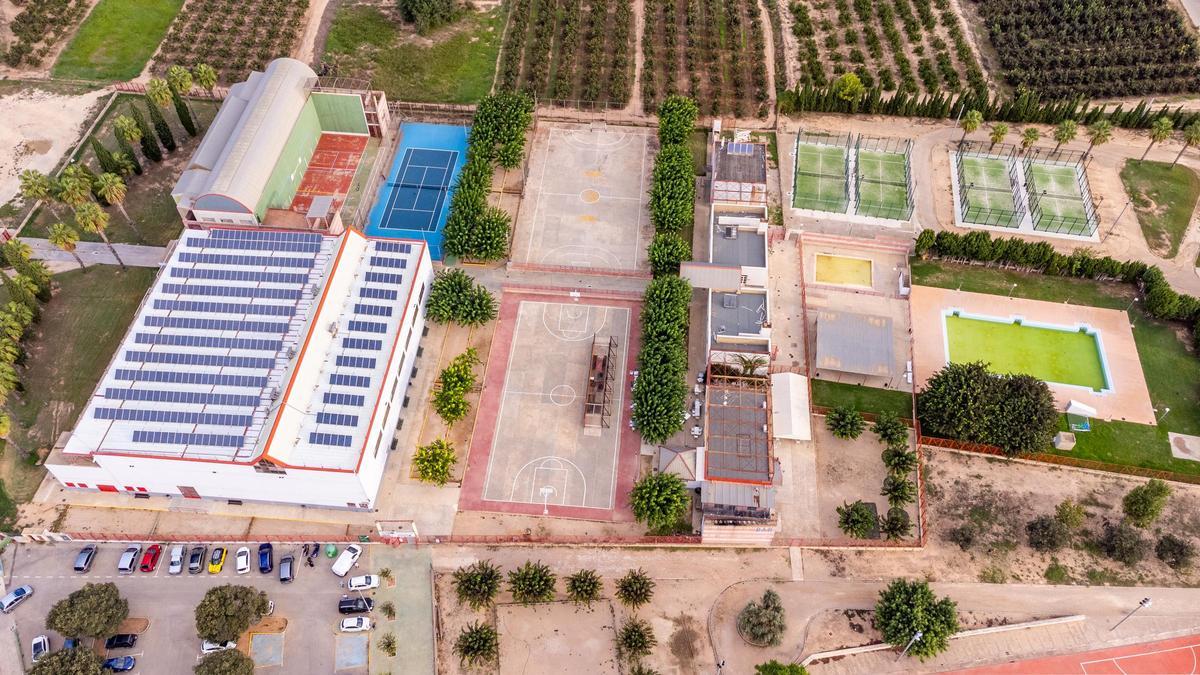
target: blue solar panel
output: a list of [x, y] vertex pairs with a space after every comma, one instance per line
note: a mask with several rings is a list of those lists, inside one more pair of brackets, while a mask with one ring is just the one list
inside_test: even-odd
[[215, 286], [195, 284], [182, 284], [166, 283], [162, 285], [162, 293], [187, 295], [277, 299], [294, 300], [301, 298], [301, 290], [288, 288], [237, 286]]
[[381, 252], [411, 253], [412, 245], [398, 242], [376, 241], [375, 244], [375, 250]]
[[252, 422], [252, 416], [223, 413], [203, 413], [154, 409], [112, 408], [96, 407], [94, 413], [96, 419], [155, 422], [170, 424], [190, 424], [241, 427], [249, 426]]
[[376, 365], [376, 359], [367, 357], [350, 356], [344, 355], [340, 355], [336, 357], [336, 365], [355, 368], [362, 368], [373, 369]]
[[130, 351], [125, 352], [125, 359], [131, 362], [162, 363], [199, 366], [268, 369], [274, 365], [274, 359], [270, 358], [231, 356], [191, 353]]
[[396, 300], [398, 297], [398, 292], [394, 290], [369, 287], [360, 288], [359, 296], [365, 298], [389, 300]]
[[360, 407], [364, 406], [365, 398], [359, 395], [331, 392], [325, 392], [323, 395], [323, 402], [327, 404]]
[[244, 437], [231, 435], [187, 433], [181, 432], [149, 431], [138, 431], [133, 432], [133, 441], [138, 442], [177, 445], [194, 445], [224, 447], [241, 447], [244, 441]]
[[400, 274], [372, 271], [365, 272], [365, 281], [372, 283], [385, 283], [399, 285], [403, 283], [404, 276]]
[[358, 416], [349, 414], [331, 413], [319, 412], [316, 416], [316, 422], [320, 424], [327, 424], [339, 426], [348, 426], [353, 427], [358, 425]]
[[113, 378], [119, 380], [214, 385], [262, 388], [266, 386], [268, 377], [189, 372], [136, 370], [130, 369], [117, 369]]
[[387, 324], [375, 322], [352, 320], [348, 322], [348, 329], [352, 331], [357, 331], [373, 333], [387, 333]]
[[270, 283], [301, 285], [308, 281], [308, 274], [276, 272], [264, 272], [251, 270], [216, 268], [172, 268], [169, 275], [174, 278], [182, 278]]
[[378, 340], [362, 338], [347, 337], [342, 340], [342, 348], [351, 349], [357, 349], [378, 351], [382, 349], [382, 341]]
[[407, 260], [405, 259], [380, 256], [372, 256], [369, 260], [370, 265], [378, 267], [399, 268], [401, 269], [406, 268]]
[[393, 311], [391, 307], [386, 306], [363, 304], [359, 303], [354, 305], [354, 312], [359, 315], [378, 316], [392, 316]]
[[311, 432], [309, 436], [309, 442], [314, 444], [325, 445], [340, 447], [351, 447], [353, 440], [352, 436], [345, 435], [315, 432]]
[[286, 334], [289, 324], [273, 322], [246, 321], [211, 319], [188, 317], [168, 317], [152, 315], [145, 316], [144, 324], [148, 327], [158, 327], [221, 331], [237, 331], [280, 334]]
[[371, 381], [369, 377], [352, 375], [340, 374], [331, 374], [330, 381], [331, 385], [339, 385], [363, 388], [369, 387]]
[[279, 352], [282, 346], [282, 341], [276, 340], [240, 338], [226, 338], [206, 335], [156, 334], [136, 333], [135, 342], [141, 344], [149, 344], [200, 347], [223, 349], [236, 349]]
[[301, 258], [203, 253], [185, 252], [180, 253], [179, 262], [220, 265], [228, 266], [232, 265], [258, 268], [265, 267], [281, 267], [312, 268], [315, 264], [315, 258]]
[[110, 399], [180, 403], [242, 407], [254, 407], [258, 405], [259, 397], [255, 396], [200, 392], [132, 389], [106, 388], [105, 397]]
[[212, 238], [208, 239], [187, 239], [187, 246], [195, 248], [242, 250], [274, 251], [311, 253], [320, 252], [320, 243], [269, 241], [260, 241], [220, 238]]
[[181, 311], [211, 313], [280, 316], [292, 316], [295, 312], [295, 307], [288, 305], [258, 304], [245, 304], [193, 301], [156, 299], [153, 304], [154, 309], [169, 311]]
[[251, 241], [273, 241], [320, 242], [324, 236], [318, 233], [306, 232], [296, 232], [272, 230], [249, 230], [219, 228], [208, 231], [210, 239], [235, 239]]

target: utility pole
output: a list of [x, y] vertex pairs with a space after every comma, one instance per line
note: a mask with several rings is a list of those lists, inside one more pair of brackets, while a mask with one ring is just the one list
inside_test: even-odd
[[1131, 204], [1133, 200], [1127, 200], [1126, 204], [1122, 208], [1119, 214], [1110, 227], [1109, 231], [1105, 234], [1104, 239], [1106, 240], [1112, 233], [1126, 211]]
[[1110, 633], [1113, 631], [1128, 619], [1135, 613], [1142, 608], [1151, 606], [1151, 599], [1147, 597], [1141, 600], [1138, 605], [1127, 614], [1116, 624], [1110, 629]]
[[923, 631], [917, 631], [913, 636], [905, 647], [903, 651], [898, 656], [896, 660], [897, 662], [905, 656], [915, 642], [919, 640], [923, 637]]

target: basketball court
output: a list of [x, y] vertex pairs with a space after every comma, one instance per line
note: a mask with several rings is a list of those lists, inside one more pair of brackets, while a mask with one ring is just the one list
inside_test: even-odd
[[528, 178], [514, 237], [513, 261], [525, 266], [582, 268], [620, 273], [645, 272], [649, 269], [645, 251], [653, 232], [647, 209], [649, 182], [654, 156], [649, 146], [651, 130], [615, 126], [542, 123], [537, 130], [532, 145]]
[[[564, 292], [551, 295], [505, 291], [500, 313], [500, 321], [492, 346], [459, 508], [605, 520], [615, 519], [626, 503], [639, 444], [628, 423], [630, 377], [636, 346], [629, 343], [637, 305], [629, 300], [574, 299]], [[600, 417], [589, 414], [585, 427], [585, 412], [595, 412], [589, 391], [608, 382], [607, 395]]]
[[1200, 636], [1194, 635], [1155, 642], [1123, 646], [1082, 653], [985, 666], [957, 672], [964, 674], [999, 674], [1018, 673], [1030, 675], [1178, 675], [1200, 673]]
[[368, 135], [333, 133], [322, 133], [314, 150], [291, 203], [291, 210], [306, 213], [311, 205], [313, 198], [319, 196], [334, 196], [333, 211], [338, 210], [349, 192], [361, 159], [369, 140]]

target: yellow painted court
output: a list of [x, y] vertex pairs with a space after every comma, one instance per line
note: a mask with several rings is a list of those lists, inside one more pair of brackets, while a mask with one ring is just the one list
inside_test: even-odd
[[824, 284], [869, 288], [873, 288], [873, 263], [871, 259], [825, 254], [816, 254], [815, 259], [815, 279], [817, 283]]

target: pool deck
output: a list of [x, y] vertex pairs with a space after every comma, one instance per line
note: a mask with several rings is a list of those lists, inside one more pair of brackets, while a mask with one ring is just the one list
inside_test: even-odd
[[1094, 407], [1100, 419], [1155, 425], [1155, 416], [1128, 317], [1124, 311], [974, 293], [914, 285], [911, 295], [911, 306], [914, 346], [914, 380], [918, 387], [946, 364], [944, 309], [955, 308], [971, 314], [1005, 318], [1018, 315], [1031, 322], [1068, 326], [1083, 323], [1100, 333], [1112, 391], [1105, 395], [1082, 387], [1050, 384], [1050, 389], [1061, 410], [1073, 399]]

